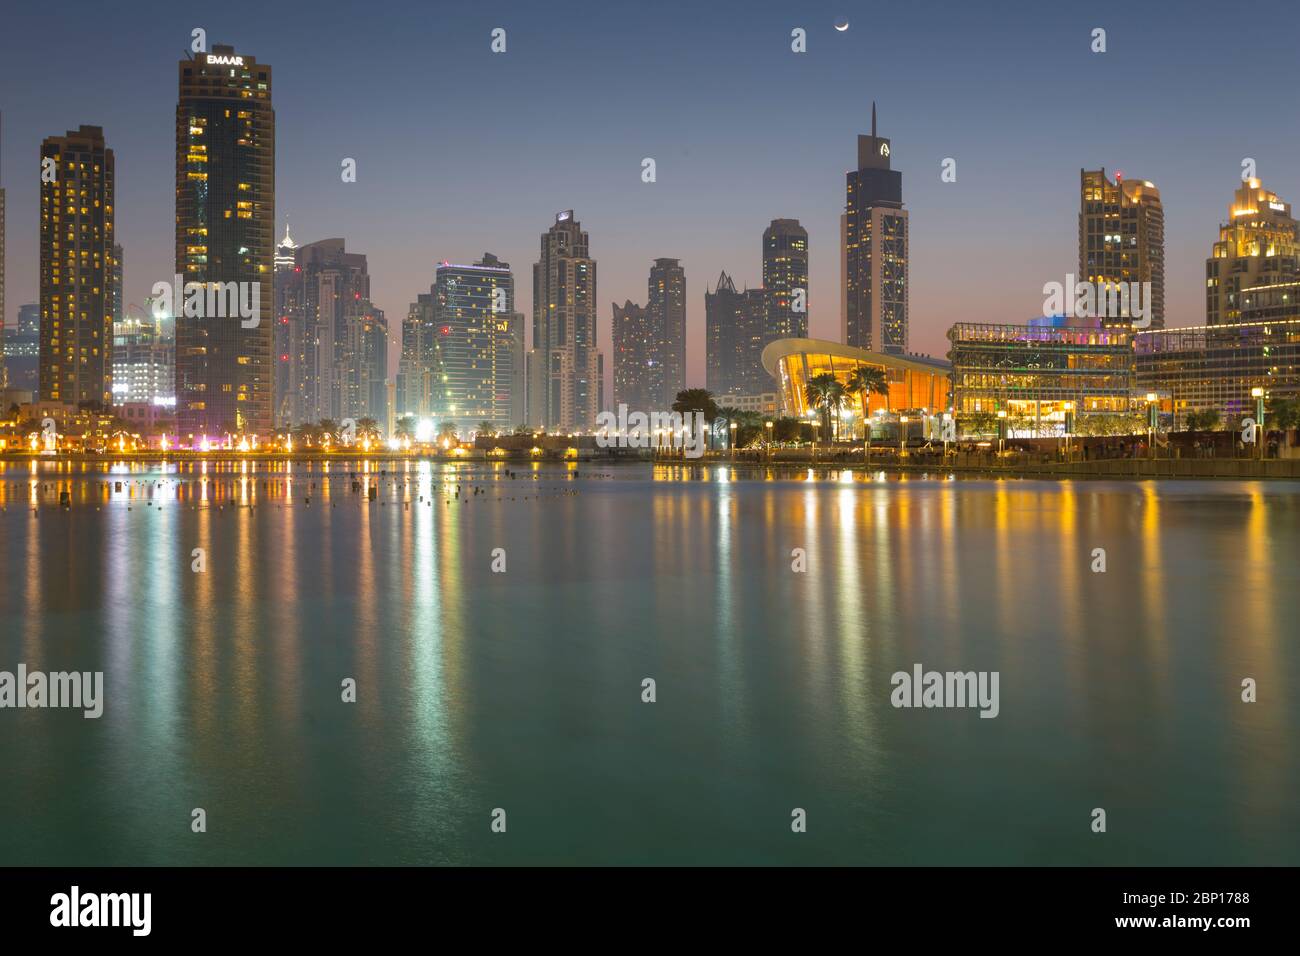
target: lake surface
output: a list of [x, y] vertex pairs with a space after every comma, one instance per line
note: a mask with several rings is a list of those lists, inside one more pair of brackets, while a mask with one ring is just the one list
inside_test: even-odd
[[[0, 864], [1300, 864], [1300, 484], [975, 481], [625, 465], [346, 464], [98, 465], [0, 462], [0, 671], [104, 671], [104, 716], [91, 721], [75, 710], [0, 709]], [[999, 673], [999, 716], [983, 720], [974, 708], [894, 708], [890, 675], [924, 669]], [[1257, 703], [1242, 702], [1242, 679], [1257, 680]], [[207, 832], [191, 832], [192, 809], [205, 809]], [[1092, 833], [1093, 808], [1106, 810], [1106, 833]], [[794, 808], [806, 811], [806, 833], [791, 832]], [[506, 811], [506, 833], [491, 831], [494, 809]], [[342, 701], [343, 680], [356, 680], [356, 703]], [[643, 678], [655, 680], [655, 702], [642, 702]]]

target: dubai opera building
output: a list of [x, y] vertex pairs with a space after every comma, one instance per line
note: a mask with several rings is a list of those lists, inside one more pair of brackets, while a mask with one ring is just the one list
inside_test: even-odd
[[950, 363], [930, 356], [885, 354], [826, 340], [806, 338], [787, 338], [773, 341], [764, 348], [761, 358], [762, 366], [776, 382], [783, 414], [804, 418], [813, 410], [807, 399], [807, 384], [818, 375], [830, 374], [845, 383], [856, 367], [865, 366], [883, 371], [888, 385], [888, 396], [873, 393], [852, 398], [844, 413], [845, 420], [860, 420], [864, 400], [866, 415], [918, 413], [918, 417], [948, 411], [950, 404]]

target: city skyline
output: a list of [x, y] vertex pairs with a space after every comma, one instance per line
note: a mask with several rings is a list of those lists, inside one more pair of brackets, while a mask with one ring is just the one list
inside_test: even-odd
[[[489, 120], [462, 114], [465, 100], [429, 98], [430, 113], [454, 110], [483, 154], [444, 143], [427, 156], [435, 174], [417, 181], [418, 201], [401, 203], [400, 157], [425, 135], [389, 121], [395, 106], [377, 106], [373, 117], [318, 126], [320, 64], [338, 56], [338, 37], [281, 28], [275, 11], [260, 24], [238, 6], [218, 16], [153, 11], [123, 14], [140, 29], [120, 31], [114, 55], [124, 78], [108, 90], [88, 85], [75, 68], [51, 81], [40, 102], [7, 102], [4, 153], [9, 207], [8, 324], [34, 295], [34, 234], [14, 224], [34, 221], [34, 188], [16, 188], [15, 169], [33, 169], [39, 135], [84, 124], [102, 125], [119, 158], [119, 241], [127, 251], [126, 301], [134, 304], [169, 273], [165, 252], [172, 197], [158, 177], [174, 104], [162, 79], [196, 23], [203, 20], [210, 44], [225, 42], [277, 66], [277, 234], [287, 221], [303, 240], [343, 235], [371, 256], [376, 305], [390, 316], [403, 315], [416, 290], [429, 285], [438, 260], [467, 261], [485, 247], [508, 261], [532, 262], [536, 231], [560, 209], [578, 209], [601, 267], [601, 302], [639, 300], [646, 261], [673, 256], [694, 276], [732, 275], [740, 286], [760, 284], [752, 237], [774, 218], [798, 218], [811, 235], [809, 335], [838, 338], [839, 230], [846, 160], [875, 100], [892, 141], [894, 166], [905, 174], [911, 223], [910, 350], [942, 355], [954, 310], [975, 321], [1020, 321], [1041, 311], [1042, 283], [1065, 272], [1075, 260], [1076, 173], [1079, 167], [1135, 170], [1159, 186], [1166, 212], [1167, 326], [1197, 325], [1204, 321], [1203, 267], [1246, 156], [1257, 160], [1259, 178], [1285, 200], [1297, 194], [1297, 178], [1282, 162], [1296, 141], [1261, 103], [1231, 99], [1243, 136], [1222, 136], [1198, 151], [1180, 148], [1198, 129], [1186, 107], [1150, 114], [1134, 81], [1160, 75], [1207, 112], [1224, 96], [1184, 64], [1214, 40], [1151, 9], [1092, 17], [1110, 30], [1106, 54], [1089, 51], [1089, 22], [1054, 13], [1009, 23], [998, 36], [1017, 47], [1026, 74], [1050, 62], [1067, 73], [1094, 68], [1093, 87], [1135, 98], [1133, 136], [1049, 138], [1062, 124], [1057, 110], [1027, 122], [1019, 114], [1073, 80], [1044, 79], [1044, 91], [1012, 83], [983, 50], [961, 50], [957, 40], [970, 14], [947, 11], [935, 30], [918, 11], [883, 11], [837, 35], [829, 7], [792, 10], [766, 4], [728, 31], [725, 11], [692, 11], [686, 29], [670, 31], [634, 11], [607, 11], [589, 28], [564, 15], [508, 8], [491, 20], [453, 11], [398, 10], [383, 22], [359, 25], [364, 37], [399, 44], [403, 26], [435, 28], [445, 47], [446, 89], [499, 98]], [[598, 39], [636, 30], [631, 66], [596, 94], [604, 129], [578, 136], [564, 163], [523, 147], [558, 135], [530, 116], [521, 81], [543, 56], [603, 56]], [[773, 133], [754, 121], [759, 110], [735, 89], [762, 62], [777, 106], [806, 101], [782, 136], [798, 148], [779, 159], [769, 156]], [[687, 385], [704, 384], [704, 290], [697, 283], [687, 301]], [[952, 56], [919, 85], [891, 80], [891, 65], [926, 46]], [[1019, 282], [1000, 277], [980, 224], [999, 226], [1021, 262]], [[679, 117], [654, 102], [726, 67], [739, 77], [679, 103]], [[332, 91], [344, 105], [383, 95], [380, 80], [352, 76]], [[29, 53], [14, 49], [0, 67], [7, 86], [21, 74]], [[497, 20], [509, 31], [508, 53], [494, 56], [487, 46]], [[357, 183], [339, 182], [339, 162], [348, 156], [358, 160]], [[789, 29], [808, 29], [808, 53], [790, 52]], [[671, 54], [681, 67], [672, 77], [649, 68]], [[609, 342], [608, 308], [597, 311], [597, 341]], [[957, 182], [940, 182], [940, 162], [957, 159]], [[411, 82], [396, 59], [385, 67], [387, 81]], [[656, 182], [640, 181], [644, 157], [656, 158]], [[68, 11], [92, 25], [101, 14], [73, 3]], [[529, 315], [531, 291], [524, 285], [518, 309]], [[628, 118], [607, 119], [620, 103]], [[963, 82], [940, 90], [958, 72]]]

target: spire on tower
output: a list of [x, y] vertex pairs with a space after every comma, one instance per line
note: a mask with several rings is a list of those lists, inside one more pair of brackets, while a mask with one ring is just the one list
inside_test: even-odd
[[877, 134], [876, 109], [876, 104], [873, 99], [872, 110], [872, 130], [871, 134], [874, 139]]

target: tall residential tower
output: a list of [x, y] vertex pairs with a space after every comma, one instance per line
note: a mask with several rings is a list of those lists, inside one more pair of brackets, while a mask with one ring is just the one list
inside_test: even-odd
[[175, 264], [183, 283], [233, 284], [245, 304], [256, 304], [257, 316], [195, 316], [175, 302], [177, 427], [182, 436], [243, 432], [269, 434], [273, 425], [273, 286], [275, 190], [275, 119], [271, 101], [271, 68], [227, 46], [215, 45], [212, 50], [179, 61], [179, 97], [176, 114], [176, 153]]
[[596, 261], [589, 256], [588, 236], [570, 210], [557, 213], [553, 226], [542, 236], [540, 257], [533, 269], [533, 301], [532, 346], [528, 361], [528, 423], [563, 431], [593, 428], [596, 416], [603, 408], [603, 357], [597, 346], [596, 317]]
[[[1122, 283], [1150, 283], [1150, 301], [1143, 301], [1150, 328], [1164, 326], [1164, 217], [1158, 189], [1149, 181], [1122, 178], [1117, 172], [1115, 182], [1108, 180], [1104, 169], [1081, 171], [1079, 230], [1079, 279], [1108, 289]], [[1121, 307], [1120, 314], [1100, 316], [1106, 324], [1127, 326], [1133, 319]]]
[[46, 138], [41, 146], [42, 172], [40, 192], [40, 399], [72, 405], [91, 403], [106, 410], [112, 403], [113, 273], [115, 164], [113, 151], [106, 147], [102, 127], [82, 125], [78, 130]]

